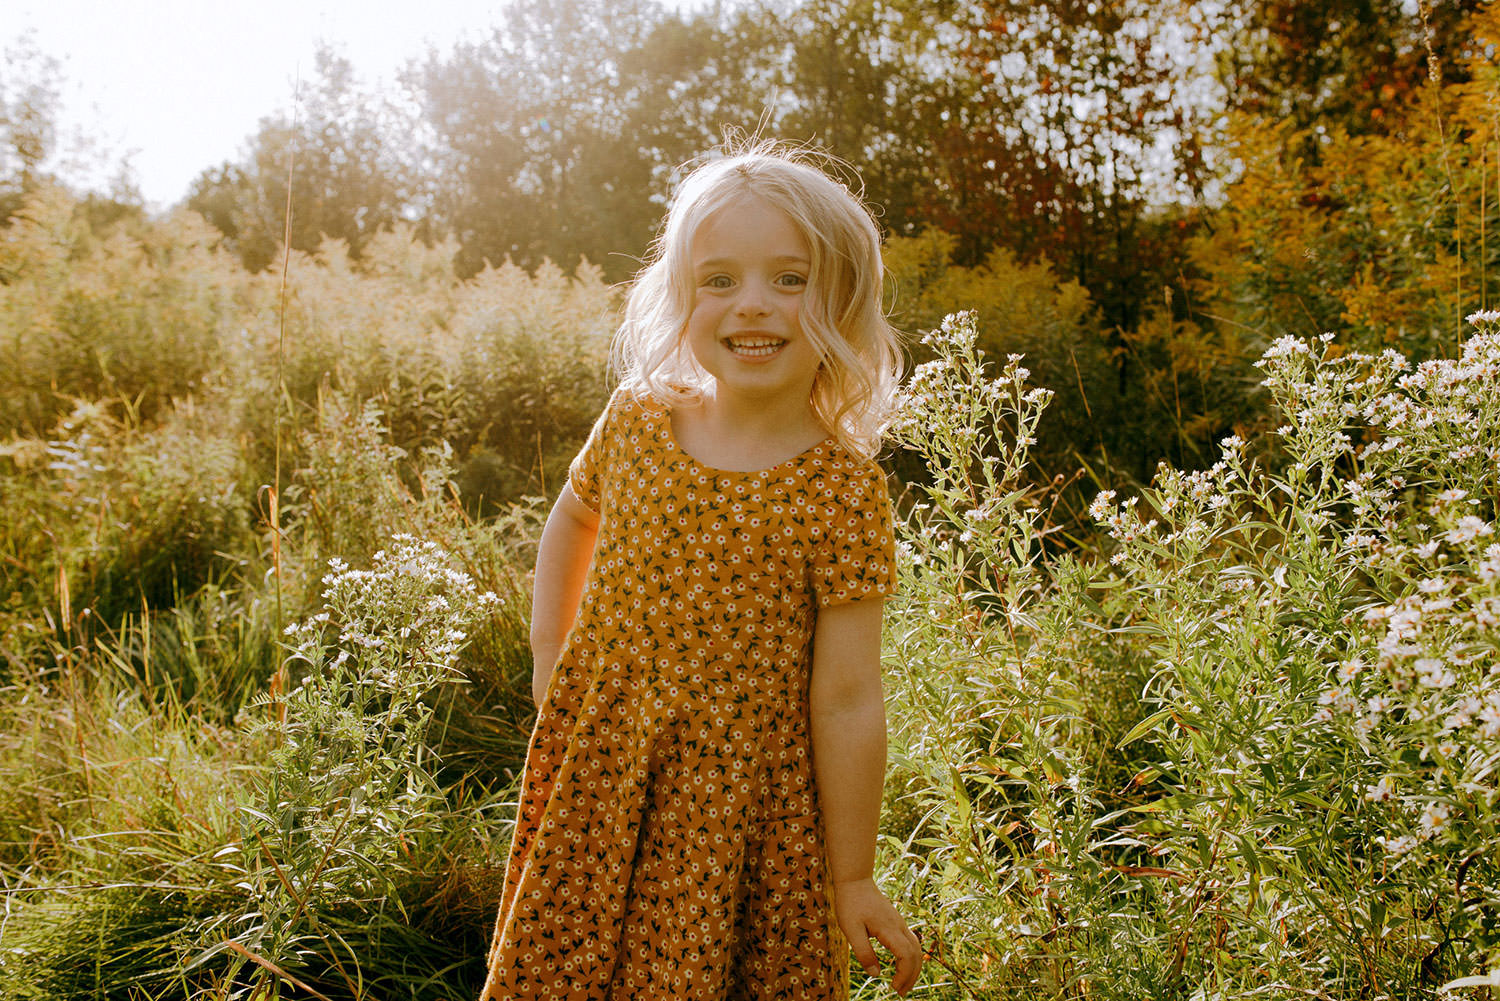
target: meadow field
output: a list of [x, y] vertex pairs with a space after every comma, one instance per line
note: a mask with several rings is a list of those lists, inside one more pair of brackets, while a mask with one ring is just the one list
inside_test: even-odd
[[[1474, 14], [1462, 73], [1407, 94], [1400, 128], [1309, 133], [1261, 115], [1235, 117], [1226, 140], [1236, 163], [1204, 217], [1142, 216], [1173, 239], [1179, 276], [1121, 305], [1057, 260], [999, 245], [977, 256], [937, 225], [888, 237], [893, 317], [908, 334], [912, 366], [883, 456], [899, 515], [900, 592], [887, 606], [884, 668], [891, 741], [877, 878], [920, 933], [928, 958], [918, 999], [1423, 999], [1500, 996], [1500, 311], [1491, 293], [1500, 209], [1500, 12]], [[20, 999], [472, 999], [480, 988], [530, 723], [529, 576], [543, 517], [611, 387], [607, 364], [621, 287], [588, 260], [497, 261], [413, 221], [389, 221], [363, 237], [247, 251], [202, 206], [155, 214], [28, 175], [5, 189], [0, 230], [0, 997]], [[893, 996], [856, 969], [856, 998]]]

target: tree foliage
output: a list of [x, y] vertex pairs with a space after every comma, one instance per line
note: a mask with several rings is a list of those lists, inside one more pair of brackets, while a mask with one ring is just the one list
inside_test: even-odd
[[242, 163], [226, 163], [202, 172], [194, 183], [186, 204], [216, 225], [251, 270], [263, 269], [272, 259], [286, 232], [288, 179], [292, 185], [290, 243], [295, 250], [314, 251], [326, 236], [345, 241], [356, 258], [374, 235], [398, 221], [418, 204], [415, 172], [410, 163], [409, 124], [391, 102], [367, 91], [356, 77], [349, 59], [326, 47], [317, 52], [314, 76], [292, 113], [265, 117]]
[[26, 195], [32, 191], [43, 175], [45, 162], [54, 149], [61, 88], [61, 70], [58, 61], [39, 50], [31, 36], [23, 35], [4, 50], [4, 64], [0, 68], [0, 222], [8, 220]]
[[1493, 186], [1500, 144], [1494, 103], [1500, 74], [1495, 52], [1500, 39], [1500, 16], [1491, 7], [1471, 17], [1448, 50], [1464, 53], [1458, 63], [1440, 65], [1441, 86], [1428, 78], [1402, 100], [1389, 103], [1380, 130], [1360, 131], [1372, 118], [1328, 119], [1314, 126], [1241, 113], [1229, 135], [1241, 173], [1230, 187], [1213, 231], [1197, 241], [1193, 252], [1205, 280], [1199, 290], [1223, 320], [1257, 331], [1266, 342], [1287, 331], [1310, 337], [1338, 329], [1366, 350], [1393, 346], [1423, 358], [1451, 353], [1462, 334], [1460, 319], [1476, 306], [1490, 306], [1500, 252], [1489, 234], [1500, 221]]
[[[1480, 0], [1448, 0], [1420, 5], [1399, 0], [1321, 0], [1315, 4], [1293, 0], [1226, 0], [1206, 17], [1214, 32], [1224, 40], [1217, 53], [1228, 105], [1262, 120], [1288, 122], [1295, 131], [1321, 133], [1337, 128], [1349, 134], [1385, 134], [1400, 130], [1407, 117], [1403, 110], [1433, 72], [1432, 58], [1445, 83], [1459, 83], [1467, 79], [1468, 17], [1482, 6]], [[1316, 156], [1316, 143], [1303, 143], [1297, 152]]]
[[[655, 0], [523, 0], [499, 10], [492, 33], [409, 65], [401, 80], [403, 105], [364, 88], [341, 58], [326, 52], [297, 114], [267, 118], [243, 159], [204, 173], [190, 200], [253, 268], [270, 261], [282, 237], [287, 161], [295, 155], [292, 246], [314, 252], [324, 236], [342, 240], [357, 263], [377, 231], [408, 218], [422, 241], [456, 240], [456, 271], [468, 277], [509, 260], [524, 268], [594, 262], [608, 282], [628, 278], [649, 245], [681, 166], [733, 129], [815, 144], [848, 164], [890, 236], [922, 241], [943, 233], [942, 268], [923, 288], [966, 290], [990, 302], [996, 275], [1044, 273], [1088, 295], [1087, 363], [1057, 369], [1078, 384], [1080, 438], [1142, 478], [1162, 455], [1191, 464], [1244, 415], [1250, 382], [1237, 373], [1246, 349], [1292, 327], [1308, 333], [1354, 323], [1363, 342], [1419, 337], [1433, 351], [1467, 287], [1484, 295], [1488, 245], [1472, 246], [1491, 210], [1474, 204], [1489, 155], [1468, 142], [1484, 115], [1450, 116], [1487, 54], [1472, 36], [1473, 0], [1415, 5], [1401, 0], [1094, 2], [1078, 0], [749, 0], [678, 14]], [[907, 317], [915, 332], [952, 304], [931, 298]]]
[[[583, 258], [596, 259], [612, 278], [630, 274], [649, 243], [673, 167], [712, 142], [716, 122], [738, 122], [736, 57], [709, 16], [682, 19], [666, 14], [654, 0], [526, 0], [507, 6], [489, 39], [457, 47], [448, 57], [433, 54], [410, 74], [435, 144], [431, 157], [439, 166], [435, 209], [461, 241], [460, 269], [467, 274], [508, 259], [530, 268], [548, 257], [570, 268]], [[725, 65], [704, 57], [709, 53], [727, 53]]]

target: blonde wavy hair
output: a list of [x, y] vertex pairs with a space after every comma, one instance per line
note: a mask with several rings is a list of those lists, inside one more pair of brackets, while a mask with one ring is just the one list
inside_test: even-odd
[[822, 360], [811, 391], [814, 415], [842, 447], [864, 458], [874, 456], [903, 366], [898, 337], [881, 306], [885, 275], [876, 223], [858, 195], [816, 165], [812, 153], [778, 143], [760, 141], [702, 162], [685, 177], [674, 194], [662, 230], [628, 292], [624, 315], [613, 344], [613, 365], [625, 387], [645, 391], [668, 407], [698, 402], [711, 377], [694, 360], [683, 334], [697, 294], [691, 271], [690, 245], [701, 224], [740, 196], [753, 195], [786, 212], [811, 250], [810, 274], [800, 314], [801, 327]]

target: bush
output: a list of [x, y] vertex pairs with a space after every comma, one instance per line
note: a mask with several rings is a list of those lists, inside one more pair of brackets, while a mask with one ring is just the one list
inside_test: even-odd
[[122, 402], [136, 419], [149, 419], [169, 408], [173, 400], [196, 392], [220, 370], [219, 352], [239, 314], [239, 298], [246, 276], [216, 247], [217, 237], [196, 215], [184, 214], [95, 235], [80, 217], [81, 207], [58, 189], [43, 186], [0, 232], [0, 326], [9, 331], [0, 353], [0, 436], [41, 434], [81, 401]]
[[[1045, 259], [1023, 265], [1005, 248], [996, 248], [983, 263], [970, 269], [952, 264], [955, 240], [946, 234], [930, 230], [916, 238], [891, 238], [885, 257], [896, 283], [892, 319], [901, 328], [919, 332], [934, 329], [953, 302], [971, 304], [977, 349], [993, 363], [1001, 365], [1010, 354], [1024, 355], [1037, 383], [1054, 394], [1048, 420], [1036, 432], [1038, 442], [1028, 452], [1027, 480], [1042, 483], [1061, 477], [1069, 482], [1082, 470], [1098, 483], [1113, 475], [1145, 480], [1162, 458], [1179, 465], [1206, 466], [1214, 438], [1249, 417], [1242, 373], [1243, 339], [1216, 326], [1197, 323], [1170, 295], [1129, 330], [1107, 330], [1087, 290], [1074, 281], [1062, 281]], [[1087, 496], [1072, 488], [1052, 499], [1071, 518], [1070, 535], [1083, 524]], [[897, 470], [911, 480], [926, 475], [907, 461]], [[931, 358], [930, 348], [918, 344], [912, 352], [918, 363]]]
[[43, 439], [13, 442], [0, 462], [0, 507], [6, 527], [0, 536], [8, 566], [0, 593], [0, 619], [15, 641], [5, 643], [5, 667], [11, 672], [27, 663], [36, 668], [36, 619], [45, 614], [47, 629], [68, 644], [91, 646], [92, 637], [147, 609], [166, 609], [205, 586], [223, 583], [254, 561], [238, 555], [255, 550], [239, 444], [190, 406], [175, 409], [155, 428], [143, 429], [104, 404], [81, 404]]
[[0, 951], [0, 993], [19, 998], [273, 996], [298, 981], [332, 997], [473, 994], [482, 978], [487, 935], [497, 897], [507, 809], [504, 784], [488, 785], [471, 771], [440, 777], [435, 726], [454, 700], [439, 693], [458, 686], [465, 633], [497, 605], [435, 545], [407, 537], [358, 571], [336, 562], [324, 581], [326, 607], [289, 628], [289, 679], [244, 711], [237, 733], [212, 725], [175, 702], [154, 703], [111, 664], [75, 664], [58, 695], [19, 688], [0, 741], [4, 815], [0, 886], [7, 899], [5, 950]]
[[1500, 74], [1496, 45], [1500, 40], [1500, 10], [1482, 4], [1457, 36], [1465, 39], [1458, 83], [1427, 82], [1419, 91], [1391, 103], [1392, 116], [1378, 134], [1352, 135], [1345, 129], [1320, 126], [1299, 132], [1293, 122], [1235, 118], [1229, 122], [1230, 155], [1239, 172], [1227, 189], [1214, 226], [1196, 243], [1191, 254], [1203, 280], [1194, 290], [1203, 308], [1229, 326], [1247, 331], [1257, 352], [1283, 331], [1310, 338], [1337, 329], [1349, 345], [1371, 352], [1393, 347], [1416, 359], [1456, 355], [1461, 346], [1466, 302], [1487, 303], [1500, 250], [1488, 236], [1500, 221], [1491, 183], [1497, 124], [1494, 101]]
[[[891, 623], [893, 758], [902, 792], [916, 801], [894, 817], [884, 844], [896, 895], [928, 930], [934, 996], [983, 997], [1018, 989], [1048, 997], [1435, 996], [1440, 985], [1500, 966], [1500, 829], [1495, 822], [1500, 699], [1494, 642], [1500, 548], [1492, 539], [1500, 436], [1500, 316], [1488, 315], [1460, 359], [1408, 368], [1401, 355], [1335, 351], [1327, 342], [1277, 341], [1262, 361], [1266, 386], [1284, 421], [1256, 459], [1246, 441], [1227, 439], [1220, 462], [1196, 474], [1163, 468], [1150, 488], [1121, 504], [1106, 490], [1092, 506], [1116, 547], [1108, 562], [1038, 561], [1039, 503], [1016, 479], [1043, 396], [1025, 390], [1015, 366], [991, 382], [978, 377], [973, 325], [955, 321], [933, 343], [940, 357], [913, 388], [906, 426], [936, 429], [902, 436], [940, 471], [904, 539], [902, 598]], [[1096, 690], [1098, 664], [1120, 665], [1141, 684], [1138, 706]], [[999, 439], [996, 426], [1021, 427], [1020, 439]]]

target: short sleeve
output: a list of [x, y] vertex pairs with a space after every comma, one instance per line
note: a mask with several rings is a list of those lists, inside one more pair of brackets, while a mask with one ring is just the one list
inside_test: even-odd
[[621, 394], [617, 391], [612, 397], [596, 421], [586, 441], [570, 465], [568, 475], [573, 492], [586, 506], [597, 513], [600, 509], [600, 473], [612, 418], [618, 407]]
[[895, 592], [895, 554], [892, 506], [884, 477], [878, 466], [871, 463], [843, 481], [832, 500], [836, 513], [822, 547], [814, 559], [812, 570], [814, 594], [819, 608], [873, 598], [885, 598]]

